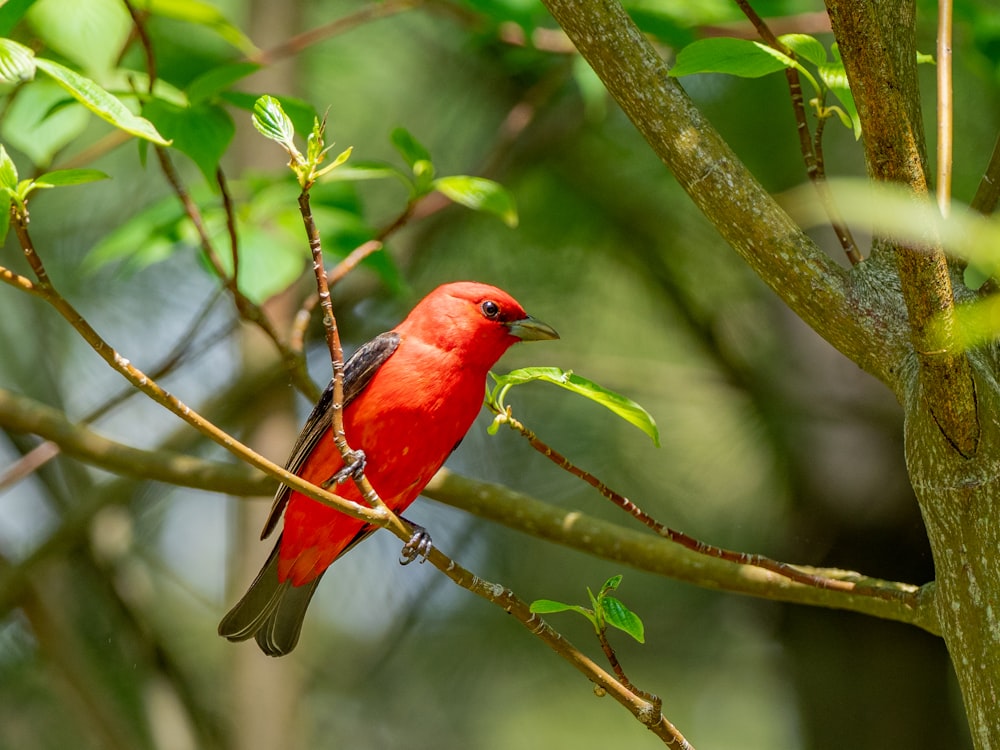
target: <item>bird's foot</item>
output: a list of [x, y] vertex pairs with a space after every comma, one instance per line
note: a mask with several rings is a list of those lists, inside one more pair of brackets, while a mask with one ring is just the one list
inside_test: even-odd
[[400, 556], [400, 565], [407, 565], [419, 557], [421, 563], [425, 562], [433, 546], [431, 537], [428, 531], [423, 527], [403, 519], [408, 525], [412, 527], [413, 532], [410, 538], [403, 547]]
[[326, 489], [342, 483], [350, 478], [359, 479], [365, 470], [367, 461], [365, 452], [361, 449], [349, 451], [345, 465], [332, 476], [322, 483], [322, 487]]

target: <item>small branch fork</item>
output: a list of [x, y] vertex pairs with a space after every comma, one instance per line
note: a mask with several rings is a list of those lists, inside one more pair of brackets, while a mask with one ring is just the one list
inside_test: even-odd
[[[852, 266], [862, 262], [863, 258], [849, 228], [840, 213], [826, 179], [821, 140], [825, 119], [820, 116], [814, 137], [810, 133], [799, 72], [793, 68], [786, 68], [785, 73], [796, 121], [800, 147], [807, 173], [830, 220], [831, 225]], [[781, 42], [766, 23], [751, 6], [748, 0], [734, 0], [767, 45], [790, 57], [794, 57], [794, 52]]]
[[532, 447], [561, 468], [591, 485], [607, 499], [661, 536], [696, 553], [737, 564], [757, 567], [782, 576], [790, 580], [807, 586], [869, 596], [894, 601], [909, 597], [907, 593], [881, 587], [870, 587], [856, 581], [827, 577], [808, 572], [798, 567], [757, 554], [733, 551], [705, 543], [684, 533], [665, 526], [652, 517], [627, 498], [610, 488], [593, 475], [582, 469], [538, 438], [535, 433], [513, 417], [509, 406], [506, 411], [498, 414], [498, 419], [523, 436]]

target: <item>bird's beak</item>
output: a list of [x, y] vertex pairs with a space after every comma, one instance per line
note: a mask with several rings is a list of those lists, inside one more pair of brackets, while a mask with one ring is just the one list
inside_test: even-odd
[[511, 334], [522, 341], [534, 341], [560, 339], [559, 334], [550, 326], [529, 316], [522, 319], [509, 322], [506, 324]]

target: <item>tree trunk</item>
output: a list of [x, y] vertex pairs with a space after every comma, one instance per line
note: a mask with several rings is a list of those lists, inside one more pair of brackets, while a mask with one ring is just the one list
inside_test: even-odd
[[[707, 217], [747, 263], [798, 315], [844, 354], [893, 389], [906, 414], [906, 454], [909, 472], [927, 527], [936, 566], [936, 581], [928, 606], [935, 608], [962, 691], [977, 750], [1000, 750], [1000, 488], [996, 487], [1000, 454], [1000, 390], [995, 379], [996, 362], [984, 356], [931, 345], [931, 325], [937, 320], [950, 321], [954, 305], [953, 278], [941, 247], [907, 247], [879, 237], [871, 257], [846, 274], [809, 240], [757, 183], [669, 75], [668, 67], [615, 0], [545, 0], [546, 6], [647, 141]], [[874, 180], [906, 185], [917, 201], [929, 202], [914, 43], [914, 3], [910, 0], [828, 0], [829, 11], [862, 119], [869, 170]]]
[[961, 686], [974, 744], [978, 750], [1000, 749], [1000, 553], [1000, 490], [998, 448], [1000, 444], [1000, 423], [997, 418], [1000, 394], [991, 368], [983, 367], [975, 382], [982, 434], [976, 457], [964, 459], [944, 436], [923, 401], [915, 384], [906, 406], [906, 458], [911, 481], [921, 507], [933, 553], [936, 584], [934, 602], [944, 638]]

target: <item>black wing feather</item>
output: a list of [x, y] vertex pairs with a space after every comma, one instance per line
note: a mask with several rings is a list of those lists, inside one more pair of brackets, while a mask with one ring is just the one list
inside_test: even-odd
[[[363, 391], [377, 370], [398, 348], [400, 337], [398, 333], [388, 332], [379, 335], [359, 348], [345, 364], [343, 383], [345, 408]], [[296, 474], [323, 434], [329, 429], [332, 420], [333, 382], [332, 378], [311, 413], [297, 439], [284, 468]], [[277, 490], [271, 510], [262, 532], [261, 539], [268, 537], [276, 527], [292, 490], [282, 483]]]

